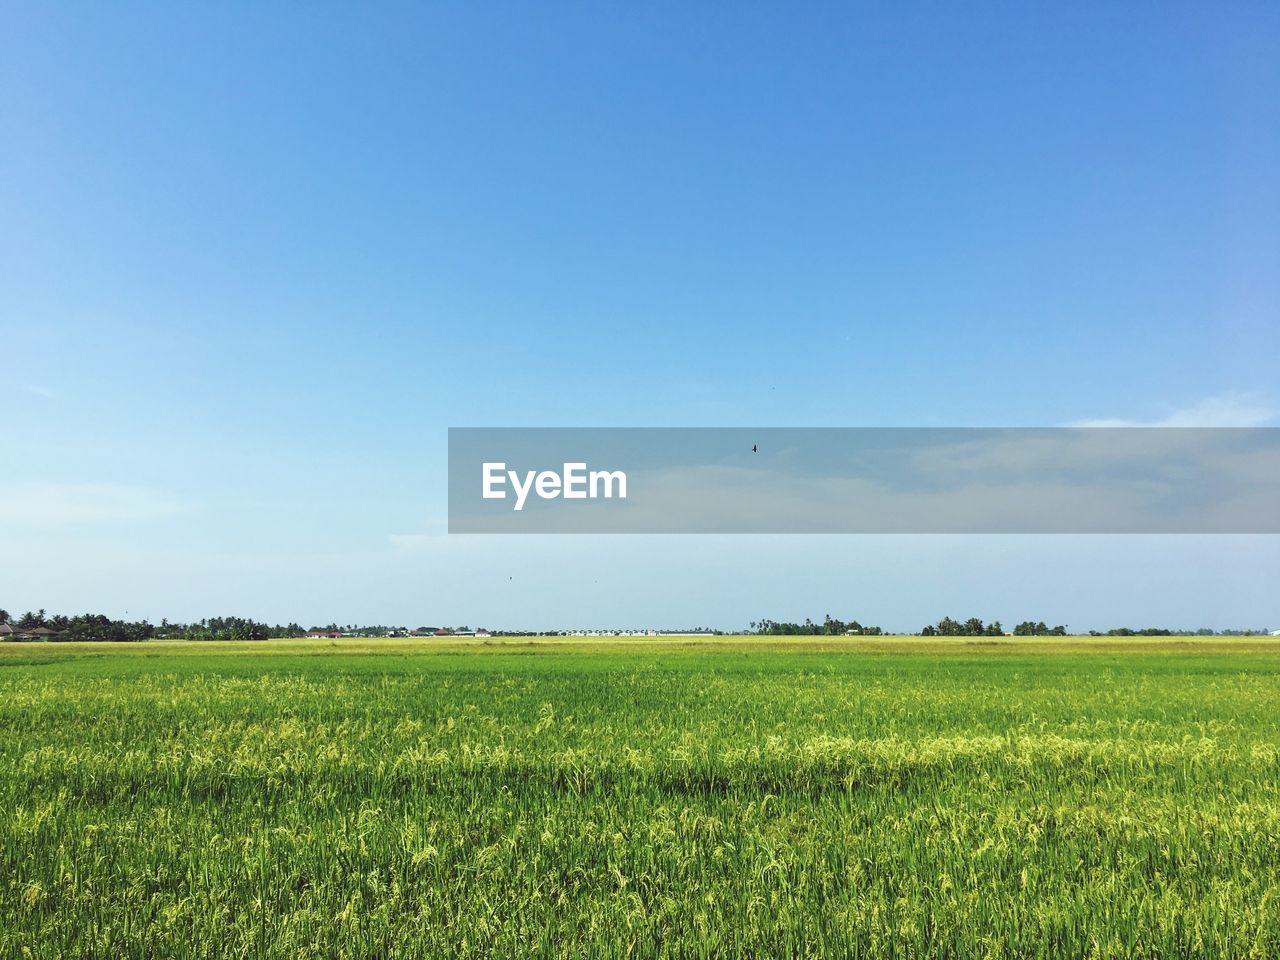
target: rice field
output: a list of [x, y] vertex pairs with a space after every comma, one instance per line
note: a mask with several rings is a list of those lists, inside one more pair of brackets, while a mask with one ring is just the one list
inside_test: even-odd
[[689, 641], [348, 641], [98, 646], [0, 643], [0, 958], [791, 957], [1280, 957], [1280, 643], [1264, 640], [987, 640], [727, 638]]

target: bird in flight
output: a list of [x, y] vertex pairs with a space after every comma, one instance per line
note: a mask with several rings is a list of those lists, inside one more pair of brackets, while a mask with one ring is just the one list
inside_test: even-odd
[[757, 452], [757, 445], [753, 444], [752, 450], [753, 454]]

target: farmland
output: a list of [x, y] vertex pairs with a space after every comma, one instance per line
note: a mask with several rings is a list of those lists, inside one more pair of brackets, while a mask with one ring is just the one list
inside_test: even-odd
[[1045, 957], [1267, 957], [1280, 955], [1280, 641], [1260, 639], [716, 639], [712, 640], [382, 641], [0, 645], [0, 958], [127, 957]]

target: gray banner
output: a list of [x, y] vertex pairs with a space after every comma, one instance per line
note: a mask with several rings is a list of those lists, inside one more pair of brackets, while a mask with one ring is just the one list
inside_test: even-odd
[[452, 428], [449, 432], [449, 532], [460, 533], [1280, 533], [1280, 428]]

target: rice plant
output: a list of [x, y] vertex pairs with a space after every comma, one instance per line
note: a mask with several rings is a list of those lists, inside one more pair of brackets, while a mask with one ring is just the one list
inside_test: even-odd
[[1022, 641], [985, 645], [920, 640], [724, 640], [683, 642], [473, 643], [392, 642], [0, 647], [0, 958], [609, 957], [1272, 957], [1280, 955], [1280, 646], [1266, 641]]

